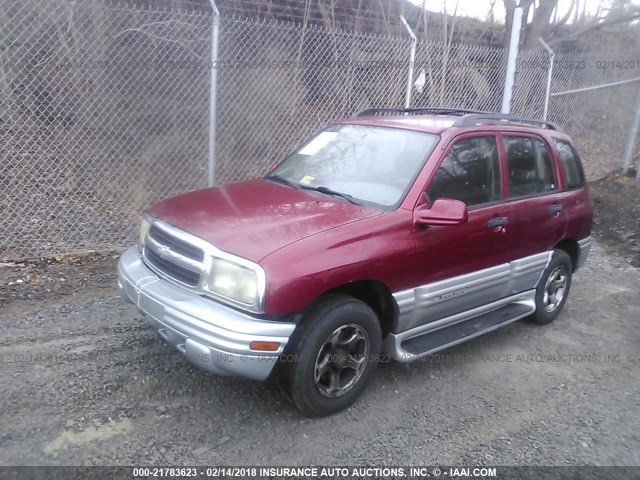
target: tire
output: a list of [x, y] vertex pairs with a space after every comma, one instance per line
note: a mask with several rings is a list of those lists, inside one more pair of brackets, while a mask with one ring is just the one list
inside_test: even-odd
[[278, 365], [278, 382], [282, 391], [302, 413], [308, 416], [324, 416], [333, 414], [349, 406], [359, 397], [374, 372], [381, 349], [382, 338], [379, 320], [371, 308], [364, 303], [350, 296], [338, 294], [331, 294], [321, 298], [305, 312], [301, 322], [294, 332], [288, 344], [283, 357], [286, 361]]
[[535, 300], [536, 310], [532, 317], [533, 322], [540, 325], [545, 325], [550, 323], [558, 316], [567, 300], [570, 290], [572, 279], [573, 264], [571, 259], [567, 253], [561, 250], [556, 249], [536, 288]]

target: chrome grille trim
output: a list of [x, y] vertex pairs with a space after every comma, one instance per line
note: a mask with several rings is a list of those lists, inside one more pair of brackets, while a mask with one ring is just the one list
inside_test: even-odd
[[150, 226], [148, 235], [158, 243], [163, 244], [167, 246], [177, 253], [181, 254], [181, 255], [197, 262], [204, 262], [204, 250], [201, 248], [190, 243], [171, 233], [157, 224]]
[[193, 245], [186, 237], [187, 233], [180, 234], [178, 229], [156, 219], [151, 219], [151, 227], [148, 232], [143, 250], [143, 258], [148, 266], [157, 273], [182, 285], [194, 288], [200, 287], [206, 277], [204, 275], [207, 270], [205, 260], [204, 249], [200, 247], [203, 261], [198, 261], [188, 257], [179, 252], [187, 249], [175, 246], [179, 243]]
[[206, 268], [205, 264], [202, 262], [194, 260], [172, 250], [170, 246], [161, 243], [156, 240], [150, 235], [148, 235], [146, 241], [146, 247], [150, 248], [157, 255], [166, 260], [188, 270], [201, 274], [205, 272]]
[[172, 262], [161, 257], [151, 248], [145, 248], [144, 253], [144, 259], [147, 266], [165, 277], [170, 277], [175, 281], [191, 287], [197, 287], [201, 281], [201, 274], [181, 267]]

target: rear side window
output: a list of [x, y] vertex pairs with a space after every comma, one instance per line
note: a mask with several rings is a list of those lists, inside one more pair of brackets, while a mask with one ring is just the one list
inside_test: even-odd
[[570, 189], [579, 188], [584, 185], [584, 174], [581, 166], [573, 149], [569, 143], [561, 140], [556, 140], [555, 142], [565, 174], [567, 182], [567, 187]]
[[511, 197], [535, 195], [556, 190], [557, 185], [550, 154], [546, 145], [538, 139], [519, 136], [505, 136], [504, 139], [508, 165]]
[[443, 161], [427, 192], [429, 200], [432, 202], [438, 198], [449, 198], [463, 201], [469, 206], [477, 205], [501, 199], [500, 178], [500, 167], [496, 139], [490, 135], [482, 137], [466, 138], [455, 143]]

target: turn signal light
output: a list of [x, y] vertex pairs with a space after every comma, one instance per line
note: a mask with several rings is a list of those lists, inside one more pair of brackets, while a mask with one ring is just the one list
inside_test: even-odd
[[254, 341], [250, 343], [250, 350], [267, 351], [276, 351], [280, 348], [280, 344], [276, 342]]

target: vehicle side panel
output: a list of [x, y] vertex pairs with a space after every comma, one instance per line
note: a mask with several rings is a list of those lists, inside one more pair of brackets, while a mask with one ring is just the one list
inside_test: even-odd
[[399, 291], [416, 285], [418, 268], [415, 262], [415, 246], [412, 228], [412, 212], [400, 209], [356, 222], [333, 229], [330, 234], [310, 236], [269, 255], [260, 262], [267, 274], [266, 313], [274, 315], [303, 310], [320, 295], [340, 285], [361, 280], [375, 280], [384, 284], [390, 292]]
[[566, 191], [565, 203], [567, 216], [567, 228], [565, 237], [569, 239], [579, 240], [584, 239], [590, 235], [592, 228], [593, 210], [587, 184], [585, 179], [585, 184], [582, 188], [567, 190], [567, 188], [566, 174], [561, 165], [560, 157], [555, 145], [554, 139], [558, 139], [571, 144], [584, 173], [584, 166], [581, 158], [575, 145], [567, 135], [555, 135], [549, 137], [549, 143], [553, 146], [552, 151], [556, 164], [559, 167], [562, 186]]

